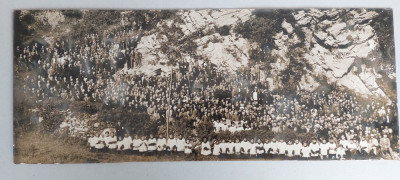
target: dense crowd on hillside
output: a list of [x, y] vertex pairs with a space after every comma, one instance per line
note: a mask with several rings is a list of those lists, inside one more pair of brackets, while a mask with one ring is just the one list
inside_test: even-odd
[[[26, 97], [34, 98], [39, 102], [50, 97], [72, 101], [101, 102], [104, 109], [120, 108], [127, 111], [148, 113], [152, 119], [173, 123], [183, 119], [190, 122], [190, 128], [195, 130], [200, 122], [212, 122], [215, 134], [226, 131], [233, 133], [250, 130], [261, 130], [279, 133], [289, 130], [298, 133], [317, 133], [315, 143], [320, 145], [313, 147], [314, 142], [300, 142], [284, 139], [241, 139], [203, 140], [194, 133], [192, 137], [170, 137], [174, 140], [160, 138], [156, 139], [152, 136], [140, 138], [129, 138], [136, 133], [126, 130], [110, 138], [105, 134], [90, 138], [91, 145], [96, 149], [126, 149], [144, 152], [157, 150], [161, 139], [164, 150], [173, 151], [174, 146], [179, 151], [186, 152], [186, 148], [195, 149], [197, 143], [203, 155], [227, 153], [256, 155], [260, 154], [283, 155], [291, 157], [298, 156], [307, 157], [308, 147], [313, 158], [317, 153], [319, 157], [329, 155], [328, 150], [340, 158], [353, 153], [368, 154], [372, 152], [376, 155], [398, 147], [397, 108], [395, 104], [384, 104], [359, 98], [343, 91], [331, 90], [314, 92], [300, 91], [291, 94], [270, 91], [267, 83], [261, 79], [257, 71], [244, 67], [233, 74], [222, 71], [209, 62], [179, 60], [171, 75], [163, 76], [147, 76], [141, 73], [129, 74], [119, 71], [124, 68], [133, 68], [142, 66], [142, 55], [134, 49], [139, 39], [135, 30], [126, 30], [101, 36], [97, 34], [88, 34], [83, 39], [75, 41], [67, 40], [57, 40], [53, 46], [36, 43], [23, 47], [16, 47], [15, 72], [34, 72], [22, 79], [24, 85], [23, 89]], [[342, 156], [338, 155], [342, 148], [344, 153]]]

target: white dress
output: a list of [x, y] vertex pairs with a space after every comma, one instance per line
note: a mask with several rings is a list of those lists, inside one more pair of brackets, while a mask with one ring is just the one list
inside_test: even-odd
[[312, 143], [309, 145], [309, 146], [312, 151], [314, 151], [314, 153], [311, 152], [311, 156], [314, 157], [316, 157], [320, 154], [316, 151], [319, 151], [320, 147], [319, 148], [319, 144], [315, 143], [316, 144]]
[[105, 146], [103, 142], [104, 141], [102, 137], [98, 137], [98, 142], [100, 142], [96, 144], [95, 147], [97, 149], [103, 149]]
[[241, 151], [242, 145], [241, 143], [234, 143], [234, 150], [235, 152], [234, 153], [238, 155], [242, 152], [239, 151]]
[[92, 137], [88, 139], [88, 141], [91, 147], [95, 147], [95, 146], [99, 139], [97, 138], [99, 137]]
[[[156, 138], [151, 138], [153, 139], [149, 139], [148, 142], [148, 150], [151, 151], [155, 151], [157, 149], [156, 145], [157, 141]], [[150, 145], [150, 144], [154, 144], [155, 145]]]
[[301, 150], [303, 155], [301, 156], [304, 157], [309, 158], [310, 157], [311, 149], [308, 145], [307, 147], [302, 147], [302, 149]]
[[184, 148], [185, 144], [185, 139], [177, 139], [176, 142], [177, 151], [181, 152], [184, 151], [185, 147]]
[[185, 148], [184, 153], [187, 154], [191, 154], [192, 152], [192, 144], [190, 143], [185, 143]]
[[296, 156], [300, 156], [301, 154], [301, 150], [303, 147], [301, 143], [297, 143], [297, 145], [295, 142], [294, 147], [294, 155]]
[[250, 147], [251, 145], [250, 150], [250, 155], [256, 155], [257, 152], [256, 151], [257, 144], [252, 143], [254, 144], [250, 143]]
[[122, 141], [118, 141], [117, 144], [117, 150], [121, 150], [121, 146], [122, 147], [124, 143], [123, 140]]
[[222, 154], [226, 154], [227, 145], [226, 144], [228, 143], [221, 143], [219, 144], [221, 151]]
[[172, 151], [172, 149], [175, 145], [176, 147], [176, 139], [168, 139], [167, 142], [167, 147], [169, 147], [169, 151]]
[[147, 140], [143, 140], [140, 145], [139, 148], [139, 152], [146, 152], [147, 150]]
[[286, 151], [286, 146], [287, 146], [285, 142], [279, 142], [277, 145], [279, 154], [282, 155], [284, 155]]
[[263, 143], [258, 143], [255, 145], [256, 149], [256, 153], [259, 154], [264, 154], [263, 145]]
[[[266, 154], [267, 154], [270, 148], [271, 148], [271, 144], [269, 143], [264, 143], [263, 147], [265, 155]], [[271, 152], [270, 151], [270, 153], [271, 153]]]
[[160, 139], [158, 139], [157, 142], [157, 149], [158, 151], [162, 151], [165, 150], [164, 144], [165, 146], [166, 144], [166, 139], [164, 138]]
[[249, 150], [251, 149], [251, 143], [248, 141], [242, 141], [241, 143], [241, 147], [242, 147], [244, 151], [243, 154], [249, 154]]
[[220, 144], [214, 144], [213, 154], [212, 152], [212, 154], [216, 156], [220, 155]]
[[117, 142], [116, 144], [117, 140], [117, 137], [115, 136], [113, 137], [109, 137], [108, 142], [108, 148], [111, 149], [116, 149], [117, 147]]
[[278, 150], [278, 143], [276, 142], [270, 142], [270, 148], [272, 149], [271, 154], [277, 154]]
[[133, 146], [133, 150], [139, 150], [139, 147], [142, 141], [139, 139], [134, 139], [132, 142]]
[[294, 156], [295, 146], [294, 144], [287, 144], [286, 149], [288, 158], [289, 157], [293, 157]]
[[131, 148], [132, 140], [130, 136], [129, 137], [125, 137], [122, 141], [122, 142], [123, 147], [124, 145], [123, 150], [127, 150]]
[[227, 143], [227, 147], [228, 151], [227, 154], [231, 155], [234, 154], [233, 150], [234, 144], [232, 141], [231, 143]]
[[337, 150], [336, 157], [336, 158], [340, 159], [338, 158], [343, 158], [346, 153], [344, 148], [339, 147]]
[[211, 153], [211, 147], [209, 143], [210, 142], [203, 143], [205, 142], [202, 142], [201, 147], [201, 155], [210, 155]]

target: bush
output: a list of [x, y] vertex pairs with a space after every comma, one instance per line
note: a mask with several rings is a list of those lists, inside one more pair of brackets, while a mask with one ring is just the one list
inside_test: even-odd
[[70, 102], [71, 101], [57, 98], [50, 98], [45, 100], [42, 103], [43, 108], [49, 110], [49, 111], [56, 110], [62, 111], [67, 110], [71, 107], [69, 106]]
[[31, 130], [32, 127], [31, 124], [32, 113], [29, 112], [30, 104], [28, 103], [20, 103], [18, 104], [14, 104], [14, 119], [13, 117], [14, 122], [13, 126], [14, 126], [14, 133], [19, 133], [15, 131], [18, 130], [24, 131]]
[[192, 135], [192, 129], [190, 120], [186, 118], [183, 118], [176, 120], [174, 123], [172, 130], [175, 133], [181, 134], [185, 137], [189, 137], [188, 136]]
[[119, 109], [113, 109], [109, 111], [100, 111], [99, 115], [99, 119], [104, 122], [109, 123], [113, 125], [116, 125], [118, 121], [125, 125], [125, 126], [129, 131], [132, 130], [132, 134], [145, 135], [152, 134], [156, 134], [158, 128], [157, 121], [150, 120], [150, 116], [146, 113], [143, 113], [131, 112]]
[[92, 115], [96, 113], [100, 110], [101, 104], [99, 103], [88, 102], [82, 101], [73, 101], [75, 102], [71, 102], [70, 107], [71, 111], [76, 112], [87, 113]]
[[281, 25], [285, 18], [287, 22], [292, 24], [295, 20], [292, 14], [292, 10], [286, 9], [288, 10], [279, 9], [281, 10], [276, 10], [255, 10], [254, 13], [255, 16], [251, 18], [248, 21], [240, 23], [235, 27], [234, 32], [241, 34], [245, 38], [247, 38], [254, 42], [259, 43], [261, 48], [263, 49], [266, 47], [274, 48], [274, 35], [283, 30]]
[[60, 112], [56, 111], [45, 110], [40, 113], [40, 117], [44, 118], [43, 119], [41, 123], [43, 130], [47, 132], [54, 132], [59, 126], [64, 119], [64, 117]]
[[203, 121], [198, 124], [197, 131], [197, 137], [199, 137], [199, 139], [203, 139], [204, 137], [209, 138], [209, 139], [213, 137], [213, 134], [215, 137], [213, 130], [214, 130], [213, 125], [213, 123], [209, 121]]
[[72, 18], [81, 19], [83, 15], [83, 13], [79, 10], [65, 10], [61, 12], [63, 13], [62, 14], [67, 17]]
[[226, 36], [230, 34], [230, 32], [231, 26], [225, 25], [217, 29], [217, 33], [218, 31], [221, 36]]

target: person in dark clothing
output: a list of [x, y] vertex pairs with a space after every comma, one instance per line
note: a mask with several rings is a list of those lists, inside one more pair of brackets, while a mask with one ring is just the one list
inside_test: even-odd
[[116, 127], [115, 126], [116, 132], [116, 134], [118, 139], [121, 138], [121, 141], [124, 137], [125, 131], [125, 127], [121, 125], [121, 123], [122, 122], [118, 121]]

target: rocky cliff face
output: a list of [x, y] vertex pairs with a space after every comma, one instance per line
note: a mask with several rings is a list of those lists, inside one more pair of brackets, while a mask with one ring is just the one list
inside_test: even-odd
[[[296, 22], [295, 26], [300, 27], [306, 35], [304, 48], [308, 50], [304, 55], [306, 61], [313, 66], [313, 71], [309, 72], [314, 76], [326, 76], [328, 83], [347, 88], [365, 96], [371, 95], [381, 97], [388, 99], [387, 93], [392, 93], [393, 89], [386, 89], [386, 90], [378, 85], [377, 80], [384, 78], [394, 80], [394, 72], [387, 71], [381, 68], [384, 60], [380, 52], [376, 52], [379, 47], [378, 38], [375, 31], [379, 31], [379, 29], [374, 29], [370, 24], [378, 14], [377, 12], [363, 9], [359, 10], [332, 10], [312, 10], [295, 12], [294, 15]], [[300, 83], [306, 84], [304, 81]]]
[[357, 73], [358, 70], [355, 61], [357, 59], [364, 59], [361, 61], [373, 61], [380, 57], [374, 57], [374, 51], [377, 47], [377, 37], [374, 30], [369, 24], [377, 14], [376, 12], [364, 10], [359, 11], [353, 10], [327, 10], [323, 11], [319, 10], [312, 10], [308, 11], [301, 11], [294, 13], [295, 18], [297, 21], [295, 26], [301, 27], [306, 36], [306, 44], [305, 48], [309, 50], [304, 56], [308, 63], [313, 65], [313, 70], [312, 74], [315, 76], [326, 76], [329, 83], [337, 83], [338, 86], [343, 86], [362, 94], [386, 97], [386, 94], [379, 87], [375, 81], [381, 75], [374, 73], [374, 67], [365, 66], [369, 62], [362, 62], [361, 72]]
[[[232, 30], [237, 23], [247, 21], [252, 14], [252, 9], [225, 9], [221, 10], [181, 10], [176, 13], [177, 18], [174, 20], [169, 19], [158, 23], [156, 29], [147, 35], [142, 37], [136, 49], [143, 54], [143, 66], [132, 71], [140, 71], [151, 75], [155, 69], [160, 68], [170, 59], [174, 58], [182, 60], [194, 61], [195, 59], [201, 63], [205, 60], [209, 60], [222, 69], [232, 72], [243, 66], [247, 66], [249, 61], [249, 48], [252, 46], [248, 40], [233, 32]], [[176, 42], [189, 42], [193, 47], [193, 51], [189, 52], [182, 51], [183, 45]], [[179, 53], [178, 57], [170, 57], [171, 52]], [[162, 48], [163, 44], [169, 47], [166, 53]], [[222, 28], [225, 30], [222, 34], [218, 31]], [[168, 73], [169, 69], [163, 70]], [[173, 33], [172, 37], [169, 33]]]
[[[393, 70], [386, 71], [387, 64], [384, 64], [379, 50], [378, 37], [376, 31], [371, 25], [378, 13], [372, 10], [358, 9], [354, 10], [346, 9], [331, 9], [327, 10], [315, 9], [296, 10], [291, 13], [295, 21], [289, 22], [284, 19], [277, 31], [273, 36], [274, 42], [271, 54], [276, 60], [268, 71], [272, 72], [278, 81], [294, 58], [311, 67], [302, 72], [301, 79], [298, 83], [296, 88], [312, 91], [320, 87], [322, 79], [331, 85], [359, 93], [366, 97], [371, 96], [381, 97], [389, 100], [387, 93], [392, 93], [393, 89], [385, 89], [379, 85], [378, 81], [383, 78], [394, 81], [395, 75]], [[233, 31], [237, 24], [256, 18], [250, 9], [233, 9], [231, 10], [191, 10], [179, 11], [177, 14], [184, 22], [166, 22], [174, 24], [182, 30], [182, 38], [189, 37], [195, 44], [196, 48], [193, 54], [181, 54], [184, 58], [190, 60], [196, 56], [209, 60], [220, 68], [229, 72], [233, 72], [239, 67], [248, 66], [252, 63], [248, 52], [261, 44], [252, 41]], [[164, 56], [158, 49], [162, 41], [169, 41], [165, 37], [155, 38], [159, 32], [155, 30], [154, 34], [143, 37], [138, 46], [139, 51], [145, 54], [144, 61], [153, 62], [156, 56]], [[228, 27], [225, 35], [217, 30], [222, 27]], [[273, 88], [280, 88], [285, 83], [277, 83]], [[191, 35], [199, 32], [204, 35], [196, 37]], [[297, 55], [293, 54], [292, 50], [298, 50]]]

